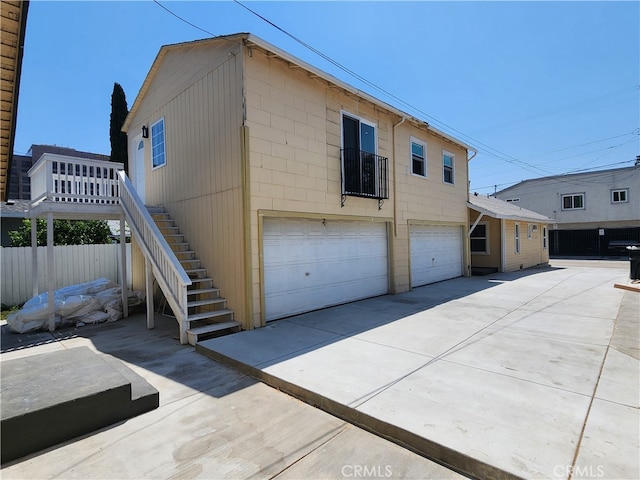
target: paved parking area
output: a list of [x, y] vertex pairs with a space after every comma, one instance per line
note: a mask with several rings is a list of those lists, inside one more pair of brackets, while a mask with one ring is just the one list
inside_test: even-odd
[[202, 342], [198, 350], [334, 414], [474, 476], [485, 477], [639, 479], [639, 340], [640, 294], [613, 288], [614, 284], [628, 282], [628, 262], [596, 261], [554, 261], [551, 267], [485, 277], [461, 278], [413, 290], [405, 294], [374, 298], [270, 323], [266, 328]]
[[438, 479], [460, 479], [461, 475], [419, 455], [313, 407], [231, 368], [198, 354], [192, 347], [179, 345], [177, 324], [174, 319], [157, 315], [155, 330], [146, 330], [146, 315], [137, 315], [114, 323], [19, 336], [10, 333], [2, 326], [0, 364], [6, 360], [83, 346], [119, 359], [154, 386], [160, 392], [160, 405], [158, 409], [35, 454], [1, 466], [0, 478], [29, 480], [49, 478], [65, 479], [249, 479], [343, 479], [347, 478]]
[[111, 324], [37, 335], [13, 348], [3, 332], [1, 360], [83, 345], [120, 359], [160, 391], [160, 409], [2, 467], [0, 477], [10, 479], [57, 478], [324, 478], [461, 478], [460, 474], [426, 458], [431, 457], [480, 478], [579, 478], [640, 479], [639, 452], [640, 294], [612, 288], [614, 283], [628, 282], [628, 262], [553, 262], [551, 268], [452, 280], [399, 295], [375, 298], [270, 323], [267, 327], [203, 342], [199, 351], [229, 364], [225, 365], [178, 344], [175, 320], [158, 315], [155, 329], [147, 332], [142, 314]]

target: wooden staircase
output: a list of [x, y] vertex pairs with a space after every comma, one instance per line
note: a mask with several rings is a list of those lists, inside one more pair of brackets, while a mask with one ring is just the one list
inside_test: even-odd
[[188, 344], [195, 345], [198, 341], [208, 338], [239, 332], [241, 328], [241, 323], [234, 320], [234, 312], [226, 307], [226, 299], [220, 296], [220, 290], [213, 286], [213, 279], [207, 275], [207, 270], [203, 266], [180, 232], [174, 221], [162, 207], [147, 207], [151, 216], [192, 282], [191, 286], [187, 288], [187, 305], [188, 309], [187, 326]]

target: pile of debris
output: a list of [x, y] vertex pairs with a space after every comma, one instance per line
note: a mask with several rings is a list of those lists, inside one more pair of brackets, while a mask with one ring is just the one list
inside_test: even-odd
[[[117, 321], [123, 317], [122, 291], [119, 285], [105, 278], [101, 278], [94, 281], [62, 288], [54, 292], [55, 328]], [[10, 330], [15, 333], [26, 333], [49, 328], [48, 293], [43, 293], [27, 301], [20, 310], [7, 316], [7, 323]], [[130, 309], [145, 303], [144, 292], [128, 291], [128, 305]]]

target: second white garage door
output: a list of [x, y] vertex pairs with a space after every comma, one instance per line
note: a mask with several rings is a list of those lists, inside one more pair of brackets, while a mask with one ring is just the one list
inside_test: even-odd
[[384, 223], [353, 222], [316, 219], [297, 219], [265, 218], [263, 224], [263, 243], [265, 318], [271, 320], [387, 293], [388, 287], [387, 228]]
[[410, 229], [411, 286], [414, 287], [462, 276], [462, 266], [463, 252], [460, 226], [422, 226], [412, 225]]

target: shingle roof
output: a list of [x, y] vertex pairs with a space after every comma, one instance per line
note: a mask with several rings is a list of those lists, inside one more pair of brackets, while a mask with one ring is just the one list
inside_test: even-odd
[[469, 207], [491, 217], [501, 219], [517, 220], [533, 222], [549, 223], [553, 222], [553, 220], [541, 214], [520, 207], [512, 202], [508, 202], [492, 197], [474, 194], [470, 196], [468, 203]]
[[7, 218], [11, 217], [16, 218], [26, 218], [31, 205], [31, 200], [10, 200], [7, 202], [0, 202], [0, 216]]

